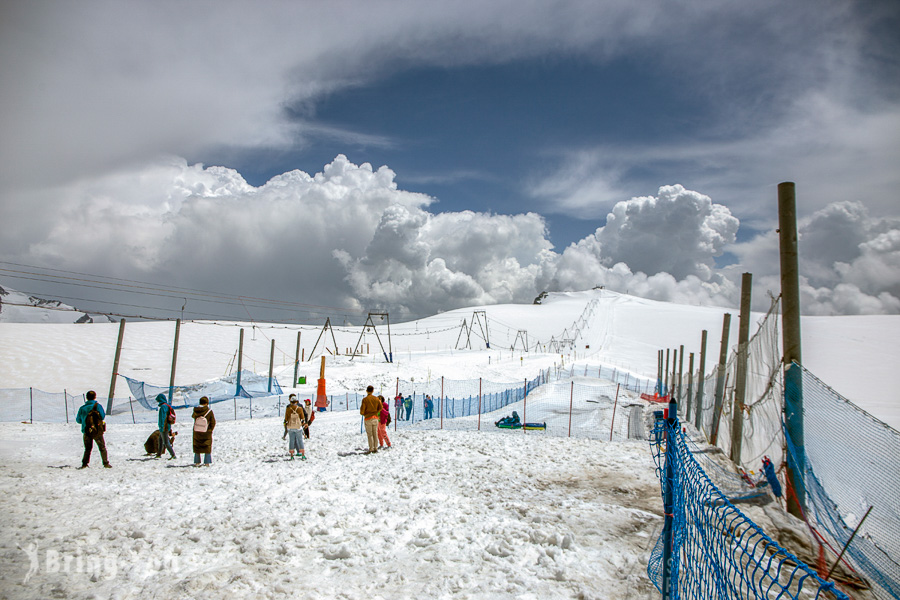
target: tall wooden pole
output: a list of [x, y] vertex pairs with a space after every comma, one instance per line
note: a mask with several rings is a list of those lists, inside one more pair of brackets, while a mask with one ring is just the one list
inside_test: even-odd
[[694, 414], [694, 422], [697, 429], [700, 430], [702, 421], [702, 410], [705, 382], [705, 368], [706, 360], [707, 340], [708, 334], [707, 330], [703, 330], [701, 338], [701, 348], [699, 372], [697, 388], [695, 413]]
[[270, 357], [268, 379], [268, 393], [271, 393], [272, 389], [273, 375], [274, 357], [275, 347], [275, 339], [271, 339], [270, 352]]
[[292, 388], [298, 384], [298, 373], [300, 357], [301, 331], [298, 331], [297, 336], [296, 351], [295, 355], [294, 370]]
[[125, 324], [125, 320], [123, 317], [120, 321], [117, 344], [114, 357], [114, 362], [112, 371], [106, 413], [111, 412], [115, 390], [119, 364], [124, 335]]
[[659, 349], [658, 354], [658, 367], [656, 389], [656, 394], [659, 396], [665, 395], [663, 393], [663, 351]]
[[665, 376], [665, 382], [664, 387], [665, 393], [671, 396], [671, 392], [669, 382], [669, 372], [670, 356], [671, 350], [666, 348]]
[[792, 367], [793, 363], [802, 364], [801, 343], [799, 277], [795, 187], [794, 182], [783, 182], [778, 185], [778, 203], [782, 306], [783, 347], [785, 371], [785, 390], [784, 413], [786, 431], [794, 450], [787, 453], [786, 478], [787, 490], [786, 499], [788, 512], [802, 518], [806, 505], [804, 478], [805, 450], [803, 419], [803, 402], [802, 375], [798, 367]]
[[239, 339], [238, 358], [237, 369], [236, 384], [235, 397], [239, 396], [241, 391], [241, 382], [242, 360], [242, 356], [244, 336], [244, 330], [242, 327], [240, 330]]
[[174, 388], [174, 384], [177, 360], [177, 356], [181, 323], [181, 319], [176, 319], [176, 325], [173, 352], [172, 364], [170, 376], [169, 393], [169, 403], [173, 403]]
[[711, 426], [710, 441], [711, 445], [717, 445], [718, 437], [719, 423], [721, 416], [724, 395], [729, 333], [730, 329], [731, 313], [726, 313], [723, 318], [723, 327], [720, 348], [720, 353], [719, 362], [717, 368], [717, 373], [713, 419]]
[[684, 346], [680, 345], [678, 352], [678, 365], [677, 388], [677, 400], [680, 409], [685, 410], [681, 407], [683, 395], [683, 374], [684, 352]]
[[693, 401], [693, 385], [694, 363], [694, 357], [695, 353], [691, 352], [689, 355], [689, 362], [688, 379], [686, 401], [686, 421], [691, 423], [692, 410], [694, 402]]
[[735, 391], [733, 404], [732, 427], [732, 440], [730, 456], [732, 462], [740, 467], [741, 457], [747, 373], [749, 332], [751, 316], [750, 311], [751, 307], [752, 273], [743, 273], [742, 277], [741, 300], [739, 322], [738, 354], [737, 359], [735, 381]]

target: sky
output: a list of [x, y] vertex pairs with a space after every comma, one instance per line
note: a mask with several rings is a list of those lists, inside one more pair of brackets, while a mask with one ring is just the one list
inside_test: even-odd
[[358, 323], [368, 311], [388, 311], [397, 319], [421, 317], [462, 306], [530, 301], [542, 291], [580, 290], [600, 286], [657, 300], [733, 307], [739, 304], [741, 272], [754, 273], [753, 307], [763, 311], [779, 288], [777, 184], [796, 182], [801, 254], [801, 310], [810, 315], [900, 313], [900, 37], [900, 6], [893, 2], [661, 2], [463, 2], [82, 2], [0, 2], [0, 216], [0, 284], [93, 311], [127, 315], [316, 322], [328, 315]]

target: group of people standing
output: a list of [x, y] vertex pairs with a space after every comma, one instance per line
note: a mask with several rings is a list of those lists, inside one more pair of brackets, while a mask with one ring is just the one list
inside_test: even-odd
[[[194, 466], [201, 466], [201, 453], [203, 457], [202, 466], [211, 466], [212, 437], [216, 424], [215, 416], [209, 405], [209, 398], [204, 396], [199, 399], [199, 405], [194, 408], [192, 414], [193, 424], [192, 447], [194, 454]], [[176, 421], [176, 415], [165, 394], [160, 393], [156, 398], [158, 405], [158, 423], [159, 441], [156, 452], [156, 458], [160, 458], [165, 450], [170, 454], [169, 461], [176, 458], [172, 443], [174, 436], [172, 432], [172, 426]]]
[[[105, 412], [96, 398], [94, 390], [87, 392], [85, 402], [76, 415], [76, 422], [82, 425], [84, 451], [81, 469], [88, 467], [94, 443], [98, 446], [105, 469], [110, 467], [104, 436], [105, 428]], [[360, 407], [368, 440], [368, 454], [392, 446], [386, 428], [392, 421], [390, 408], [384, 397], [373, 395], [374, 387], [370, 385]], [[316, 417], [310, 399], [306, 399], [304, 405], [300, 405], [296, 394], [291, 394], [284, 415], [284, 439], [288, 439], [288, 449], [291, 461], [297, 455], [302, 460], [307, 460], [304, 440], [309, 438], [309, 427]], [[192, 447], [194, 455], [194, 466], [211, 466], [212, 441], [216, 420], [207, 396], [202, 396], [193, 411]], [[169, 461], [177, 458], [172, 444], [176, 433], [172, 431], [172, 426], [176, 421], [176, 414], [165, 394], [160, 393], [156, 398], [158, 409], [157, 429], [146, 442], [145, 447], [150, 455], [155, 451], [156, 458], [160, 458], [164, 452], [169, 452]], [[405, 420], [411, 420], [412, 398], [399, 395], [395, 399], [398, 418], [404, 420], [400, 411], [401, 403], [405, 411]], [[433, 402], [430, 396], [424, 398], [425, 419], [432, 418]]]
[[[410, 421], [412, 417], [413, 401], [412, 397], [408, 395], [404, 397], [399, 393], [394, 399], [396, 417], [398, 421]], [[426, 420], [433, 418], [433, 412], [434, 404], [430, 395], [425, 395], [423, 402], [424, 414], [423, 418]]]
[[[86, 393], [85, 401], [76, 414], [76, 423], [80, 424], [83, 437], [84, 451], [80, 470], [88, 467], [94, 444], [99, 449], [104, 468], [113, 468], [109, 462], [104, 435], [106, 429], [105, 420], [106, 415], [102, 406], [96, 399], [96, 392], [92, 390]], [[216, 426], [215, 416], [209, 405], [209, 398], [204, 396], [199, 399], [199, 405], [193, 408], [192, 448], [194, 455], [194, 466], [210, 466], [211, 462], [213, 432]], [[289, 451], [292, 460], [296, 450], [302, 460], [306, 460], [303, 438], [309, 439], [309, 426], [315, 418], [311, 400], [307, 399], [304, 407], [300, 407], [296, 394], [291, 394], [284, 418], [285, 431], [284, 438], [290, 436]], [[172, 426], [176, 421], [176, 414], [165, 394], [160, 393], [156, 398], [158, 409], [157, 428], [144, 445], [149, 455], [155, 453], [155, 458], [160, 458], [164, 452], [169, 452], [169, 460], [177, 459], [172, 443], [177, 432], [172, 432]]]
[[[99, 448], [104, 468], [112, 468], [109, 460], [104, 436], [106, 429], [105, 420], [106, 414], [102, 406], [96, 399], [96, 391], [90, 390], [85, 395], [85, 401], [76, 414], [76, 423], [80, 424], [83, 437], [84, 451], [80, 469], [88, 468], [94, 444]], [[205, 396], [199, 399], [199, 405], [194, 408], [192, 416], [194, 422], [192, 445], [194, 453], [194, 466], [201, 466], [200, 454], [204, 457], [202, 464], [209, 466], [211, 462], [212, 434], [216, 425], [215, 416], [209, 406], [209, 399]], [[151, 455], [150, 449], [154, 450], [157, 458], [161, 457], [164, 451], [168, 451], [171, 460], [176, 458], [172, 443], [175, 434], [171, 429], [176, 420], [176, 414], [163, 393], [155, 397], [158, 405], [158, 427], [146, 442], [145, 447]]]

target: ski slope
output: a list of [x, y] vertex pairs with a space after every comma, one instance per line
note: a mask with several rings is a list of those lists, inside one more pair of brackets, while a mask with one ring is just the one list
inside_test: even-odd
[[[701, 331], [708, 330], [707, 373], [717, 358], [724, 314], [732, 312], [729, 346], [737, 347], [738, 310], [661, 303], [604, 290], [550, 294], [541, 305], [495, 305], [455, 310], [412, 322], [390, 324], [376, 319], [376, 328], [338, 327], [325, 331], [322, 323], [304, 326], [256, 325], [252, 323], [188, 322], [181, 326], [175, 384], [191, 384], [217, 378], [235, 370], [240, 328], [244, 329], [243, 367], [261, 374], [268, 374], [271, 339], [275, 341], [274, 374], [285, 389], [292, 386], [298, 331], [304, 358], [298, 374], [307, 378], [307, 385], [297, 388], [300, 394], [314, 394], [319, 367], [318, 357], [327, 345], [326, 374], [329, 393], [362, 391], [369, 382], [385, 386], [397, 378], [423, 380], [444, 377], [450, 379], [482, 379], [501, 382], [520, 381], [560, 362], [575, 360], [614, 366], [648, 378], [657, 375], [657, 350], [685, 346], [685, 354], [693, 352], [699, 362]], [[804, 317], [802, 324], [804, 364], [825, 383], [896, 429], [900, 429], [900, 403], [893, 401], [892, 391], [900, 387], [900, 344], [900, 316]], [[115, 323], [75, 324], [1, 323], [0, 328], [0, 366], [4, 388], [34, 388], [49, 392], [97, 390], [101, 397], [108, 393], [119, 325]], [[127, 322], [119, 368], [121, 375], [159, 385], [169, 385], [175, 325], [171, 322]], [[118, 379], [116, 396], [128, 396], [124, 380]], [[352, 359], [346, 354], [358, 346], [365, 354]], [[314, 362], [308, 360], [317, 343]], [[387, 363], [384, 354], [391, 354], [393, 362]], [[764, 315], [753, 313], [754, 323]], [[568, 339], [572, 343], [552, 345]]]

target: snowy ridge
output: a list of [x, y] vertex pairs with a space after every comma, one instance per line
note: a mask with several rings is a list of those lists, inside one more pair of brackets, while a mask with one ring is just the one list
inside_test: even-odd
[[27, 295], [12, 289], [0, 287], [0, 323], [81, 323], [112, 322], [110, 318], [105, 315], [100, 315], [84, 313], [73, 307], [56, 300], [49, 300]]

